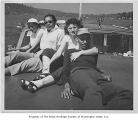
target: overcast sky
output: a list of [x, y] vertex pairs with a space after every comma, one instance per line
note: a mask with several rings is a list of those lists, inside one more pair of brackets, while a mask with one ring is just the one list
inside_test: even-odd
[[[92, 3], [88, 2], [90, 3], [83, 3], [82, 6], [82, 14], [107, 14], [114, 13], [125, 12], [129, 12], [133, 11], [133, 3]], [[25, 5], [27, 5], [37, 8], [42, 8], [46, 9], [57, 10], [70, 13], [79, 13], [79, 3], [28, 3]]]

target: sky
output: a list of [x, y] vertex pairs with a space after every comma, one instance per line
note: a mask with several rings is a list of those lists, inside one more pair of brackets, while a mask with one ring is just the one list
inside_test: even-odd
[[[133, 11], [133, 3], [99, 3], [85, 2], [87, 3], [82, 3], [82, 14], [107, 14], [116, 13], [129, 12]], [[57, 10], [69, 13], [79, 13], [79, 2], [77, 3], [28, 3], [25, 5], [33, 6], [31, 7], [46, 9]]]

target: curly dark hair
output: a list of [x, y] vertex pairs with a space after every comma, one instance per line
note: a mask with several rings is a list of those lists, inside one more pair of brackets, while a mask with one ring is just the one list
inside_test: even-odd
[[54, 23], [58, 22], [57, 21], [56, 17], [55, 16], [51, 14], [48, 14], [44, 16], [44, 22], [46, 17], [51, 17]]
[[69, 34], [68, 30], [67, 29], [70, 24], [74, 24], [78, 26], [80, 29], [82, 25], [81, 21], [76, 18], [71, 18], [67, 20], [65, 24], [64, 31], [65, 29], [65, 34]]

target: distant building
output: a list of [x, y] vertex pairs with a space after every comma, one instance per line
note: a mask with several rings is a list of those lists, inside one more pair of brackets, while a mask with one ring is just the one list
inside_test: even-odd
[[99, 48], [100, 52], [113, 53], [113, 52], [124, 53], [128, 51], [132, 51], [133, 53], [133, 30], [131, 29], [124, 29], [112, 27], [110, 26], [111, 27], [105, 26], [101, 28], [103, 29], [99, 28], [95, 28], [91, 26], [90, 26], [89, 30], [91, 33], [91, 45], [93, 45], [93, 44]]

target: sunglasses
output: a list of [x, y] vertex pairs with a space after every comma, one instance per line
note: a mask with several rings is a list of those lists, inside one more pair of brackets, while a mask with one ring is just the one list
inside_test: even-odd
[[43, 22], [46, 24], [50, 23], [50, 24], [54, 22], [51, 20]]

